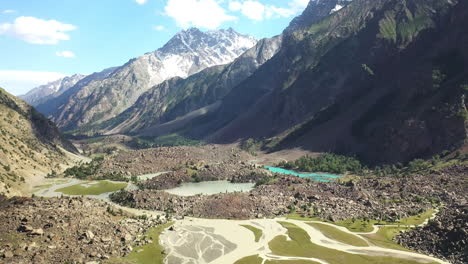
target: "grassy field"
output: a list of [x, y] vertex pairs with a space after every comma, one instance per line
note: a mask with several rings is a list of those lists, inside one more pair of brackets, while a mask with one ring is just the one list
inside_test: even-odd
[[[267, 260], [266, 259], [265, 264], [320, 264], [320, 263], [312, 261], [302, 260]], [[254, 255], [252, 256], [245, 257], [235, 262], [234, 264], [262, 264], [264, 259], [257, 255]]]
[[268, 260], [264, 263], [267, 264], [321, 264], [319, 263], [314, 261], [300, 260]]
[[390, 227], [384, 226], [386, 227], [381, 227], [377, 233], [373, 234], [361, 235], [370, 241], [373, 244], [377, 246], [387, 248], [406, 251], [411, 251], [396, 243], [393, 239], [396, 235], [398, 235], [401, 231], [410, 229], [412, 228], [398, 227]]
[[334, 240], [347, 244], [360, 247], [364, 247], [368, 246], [368, 243], [357, 235], [353, 235], [340, 230], [339, 229], [332, 226], [326, 224], [314, 223], [307, 223], [310, 225], [321, 232], [327, 237]]
[[264, 259], [257, 255], [255, 255], [251, 256], [245, 257], [235, 262], [234, 264], [262, 264], [263, 260]]
[[345, 227], [349, 230], [353, 232], [370, 232], [374, 229], [373, 225], [379, 223], [378, 221], [374, 220], [354, 219], [346, 219], [348, 220], [338, 221], [333, 223], [339, 226]]
[[288, 215], [287, 214], [287, 219], [297, 220], [302, 221], [312, 221], [325, 222], [333, 224], [344, 227], [353, 232], [371, 232], [373, 229], [373, 224], [375, 224], [379, 222], [374, 220], [365, 221], [362, 219], [349, 219], [341, 221], [334, 222], [326, 220], [316, 217], [304, 217], [304, 216], [297, 213], [293, 213]]
[[292, 213], [286, 216], [287, 219], [303, 221], [315, 221], [328, 222], [320, 218], [316, 217], [306, 217], [300, 214], [296, 213]]
[[47, 179], [45, 180], [46, 184], [34, 186], [32, 192], [37, 192], [41, 190], [47, 189], [55, 185], [61, 184], [65, 183], [69, 181], [69, 179]]
[[423, 224], [425, 220], [431, 217], [435, 212], [435, 210], [434, 209], [430, 209], [419, 215], [412, 216], [405, 218], [401, 219], [401, 221], [398, 221], [394, 223], [390, 223], [390, 224], [401, 225], [419, 225]]
[[128, 261], [128, 263], [145, 264], [163, 264], [166, 256], [163, 252], [164, 251], [163, 247], [159, 243], [159, 239], [160, 235], [166, 228], [170, 227], [173, 223], [171, 222], [164, 225], [159, 226], [152, 229], [147, 232], [146, 236], [154, 242], [152, 243], [138, 247], [134, 248], [132, 252], [126, 257], [123, 259]]
[[372, 220], [365, 220], [360, 218], [356, 219], [348, 219], [340, 221], [333, 222], [315, 217], [305, 217], [297, 213], [294, 213], [287, 215], [287, 219], [297, 220], [304, 221], [317, 221], [331, 223], [340, 226], [345, 227], [349, 230], [353, 232], [373, 232], [373, 225], [418, 225], [423, 224], [425, 220], [429, 218], [434, 214], [435, 210], [434, 209], [430, 209], [420, 214], [404, 218], [399, 221], [395, 222], [391, 222]]
[[255, 242], [259, 242], [259, 241], [263, 234], [263, 231], [262, 230], [250, 225], [241, 225], [241, 226], [246, 228], [253, 232], [253, 233], [255, 237]]
[[315, 258], [323, 260], [331, 264], [340, 264], [344, 263], [349, 264], [420, 264], [416, 261], [390, 257], [372, 256], [368, 256], [348, 253], [317, 245], [311, 242], [307, 232], [295, 225], [287, 222], [278, 222], [288, 230], [288, 235], [291, 240], [287, 240], [287, 237], [283, 235], [275, 237], [268, 245], [274, 254], [282, 256], [291, 256]]
[[105, 193], [117, 191], [123, 189], [127, 187], [127, 183], [116, 183], [108, 181], [97, 181], [94, 182], [78, 184], [70, 186], [56, 190], [56, 192], [60, 192], [69, 195], [99, 195]]

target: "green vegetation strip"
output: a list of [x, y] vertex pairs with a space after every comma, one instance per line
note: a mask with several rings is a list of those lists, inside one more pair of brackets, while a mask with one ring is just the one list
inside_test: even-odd
[[321, 264], [319, 263], [314, 261], [300, 260], [268, 260], [264, 263], [267, 264]]
[[250, 225], [241, 225], [241, 226], [246, 228], [253, 232], [253, 233], [255, 237], [255, 242], [259, 242], [259, 241], [263, 234], [263, 231], [262, 230]]
[[411, 250], [409, 250], [396, 243], [396, 242], [392, 239], [402, 231], [411, 229], [412, 228], [404, 227], [391, 227], [385, 226], [380, 228], [378, 232], [374, 234], [371, 234], [361, 235], [370, 241], [373, 244], [377, 246], [392, 249], [398, 250], [409, 251]]
[[379, 223], [379, 222], [375, 220], [361, 219], [346, 219], [348, 220], [338, 221], [333, 223], [339, 226], [345, 227], [349, 230], [353, 232], [371, 232], [375, 229], [373, 225]]
[[366, 247], [369, 245], [366, 241], [359, 237], [355, 235], [347, 233], [335, 227], [326, 224], [316, 223], [308, 223], [308, 224], [321, 232], [327, 237], [334, 240], [341, 242], [345, 244], [351, 245], [359, 247]]
[[278, 222], [289, 231], [287, 233], [291, 240], [287, 240], [287, 236], [281, 235], [276, 237], [268, 244], [273, 254], [284, 256], [315, 258], [323, 260], [331, 264], [340, 264], [344, 263], [351, 264], [414, 264], [421, 263], [413, 260], [382, 256], [371, 256], [355, 254], [352, 254], [317, 245], [311, 242], [310, 238], [306, 231], [291, 223], [285, 222]]
[[263, 262], [263, 258], [262, 258], [258, 255], [253, 255], [251, 256], [245, 257], [235, 262], [234, 264], [262, 264]]
[[306, 217], [297, 213], [293, 213], [287, 216], [287, 219], [290, 219], [304, 221], [312, 221], [325, 222], [333, 224], [347, 228], [350, 231], [363, 233], [368, 232], [372, 232], [374, 228], [374, 225], [394, 225], [409, 226], [420, 225], [422, 224], [433, 215], [437, 211], [434, 209], [429, 209], [424, 212], [418, 215], [408, 217], [404, 218], [399, 221], [395, 222], [380, 221], [369, 219], [364, 219], [360, 218], [356, 219], [353, 218], [345, 220], [339, 221], [334, 222], [315, 217]]
[[94, 182], [78, 184], [66, 187], [56, 190], [56, 192], [60, 192], [69, 195], [99, 195], [105, 193], [117, 191], [123, 189], [127, 187], [127, 183], [116, 183], [108, 181], [97, 181], [99, 182]]
[[349, 219], [341, 221], [334, 222], [326, 220], [316, 217], [308, 217], [301, 215], [297, 213], [292, 213], [287, 216], [287, 220], [288, 219], [303, 221], [310, 221], [325, 222], [333, 224], [344, 227], [353, 232], [369, 232], [373, 231], [373, 224], [377, 224], [379, 222], [374, 220], [360, 219]]
[[159, 238], [162, 232], [174, 223], [171, 222], [164, 225], [161, 225], [152, 229], [147, 232], [146, 237], [147, 237], [154, 242], [152, 243], [134, 248], [132, 252], [126, 257], [124, 259], [131, 261], [134, 263], [143, 264], [163, 264], [166, 256], [164, 253], [164, 249], [159, 242]]
[[420, 225], [422, 224], [433, 215], [436, 211], [435, 209], [430, 209], [418, 215], [408, 217], [394, 223], [392, 224], [401, 225]]

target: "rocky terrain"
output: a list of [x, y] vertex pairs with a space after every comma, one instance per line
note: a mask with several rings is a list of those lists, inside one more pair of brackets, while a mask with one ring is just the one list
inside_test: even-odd
[[31, 263], [43, 264], [84, 263], [97, 263], [108, 258], [125, 256], [132, 251], [132, 246], [145, 244], [150, 242], [150, 238], [139, 238], [149, 229], [163, 221], [152, 217], [144, 219], [136, 219], [125, 216], [114, 216], [111, 207], [105, 203], [91, 199], [83, 198], [52, 198], [48, 199], [30, 198], [10, 198], [0, 197], [0, 220], [2, 224], [0, 228], [0, 263], [26, 264]]
[[[149, 190], [124, 191], [114, 195], [113, 200], [119, 203], [142, 209], [168, 211], [177, 216], [191, 216], [211, 218], [246, 218], [282, 215], [289, 212], [297, 210], [308, 216], [336, 221], [352, 218], [363, 218], [389, 221], [393, 221], [415, 214], [442, 203], [451, 204], [458, 199], [467, 191], [463, 184], [468, 176], [468, 172], [464, 166], [459, 168], [453, 168], [429, 175], [413, 176], [401, 179], [390, 177], [382, 178], [368, 177], [350, 181], [327, 183], [318, 183], [292, 176], [277, 176], [272, 184], [262, 185], [247, 193], [220, 194], [208, 196], [181, 197], [169, 194], [163, 191]], [[152, 187], [148, 182], [148, 189], [159, 189], [160, 186]]]
[[468, 262], [468, 205], [466, 200], [460, 200], [448, 206], [440, 212], [434, 220], [430, 221], [428, 225], [416, 228], [407, 232], [402, 233], [395, 239], [404, 246], [425, 254], [432, 254], [438, 257], [447, 259], [451, 263], [460, 264]]
[[139, 183], [139, 186], [144, 189], [161, 190], [170, 189], [179, 186], [185, 182], [221, 181], [222, 180], [226, 180], [235, 183], [257, 182], [265, 174], [264, 170], [257, 167], [255, 165], [242, 163], [238, 163], [234, 164], [223, 164], [205, 165], [201, 164], [197, 165], [190, 165], [185, 168], [172, 172], [167, 173]]
[[190, 166], [203, 166], [207, 165], [211, 166], [215, 164], [221, 165], [228, 164], [238, 164], [242, 162], [255, 159], [253, 156], [233, 146], [211, 145], [205, 145], [201, 146], [188, 146], [166, 147], [146, 149], [119, 153], [105, 159], [99, 169], [98, 175], [109, 173], [114, 174], [122, 174], [130, 176], [135, 176], [169, 171], [173, 171]]

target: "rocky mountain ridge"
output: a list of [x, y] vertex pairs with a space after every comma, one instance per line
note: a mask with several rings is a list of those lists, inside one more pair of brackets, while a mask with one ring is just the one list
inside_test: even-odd
[[[422, 157], [429, 157], [445, 150], [453, 150], [463, 145], [466, 135], [466, 88], [467, 81], [466, 68], [466, 29], [459, 26], [466, 22], [466, 1], [424, 0], [403, 1], [391, 0], [354, 0], [338, 11], [317, 20], [314, 15], [312, 2], [304, 12], [312, 23], [291, 32], [285, 31], [282, 47], [274, 57], [262, 66], [250, 77], [232, 89], [223, 99], [217, 112], [193, 122], [190, 135], [196, 137], [202, 137], [216, 143], [230, 143], [251, 138], [264, 142], [264, 146], [273, 150], [298, 147], [317, 152], [332, 151], [359, 156], [371, 163], [396, 163]], [[330, 1], [329, 9], [338, 1]]]
[[[85, 124], [91, 124], [109, 119], [119, 114], [135, 103], [139, 96], [155, 85], [175, 76], [184, 78], [208, 67], [229, 63], [257, 43], [253, 37], [240, 34], [231, 29], [203, 32], [194, 28], [179, 32], [162, 48], [131, 60], [124, 65], [115, 69], [109, 76], [91, 81], [78, 89], [71, 88], [74, 92], [63, 98], [60, 103], [47, 111], [43, 111], [60, 127], [65, 130], [75, 129]], [[42, 107], [37, 108], [42, 111]]]
[[87, 76], [80, 74], [74, 74], [76, 75], [68, 76], [64, 77], [52, 82], [50, 82], [44, 85], [39, 86], [33, 89], [27, 93], [18, 97], [22, 99], [28, 103], [33, 106], [37, 106], [43, 103], [52, 98], [59, 96], [72, 87], [81, 80]]
[[198, 117], [200, 113], [204, 113], [216, 110], [217, 102], [223, 98], [231, 89], [251, 75], [259, 67], [275, 55], [281, 46], [282, 36], [277, 36], [272, 38], [260, 40], [256, 45], [241, 55], [230, 64], [211, 67], [204, 70], [187, 78], [173, 78], [153, 87], [139, 97], [135, 104], [119, 115], [94, 127], [83, 126], [83, 131], [90, 133], [97, 132], [101, 134], [127, 133], [153, 135], [168, 133], [181, 127], [192, 119]]

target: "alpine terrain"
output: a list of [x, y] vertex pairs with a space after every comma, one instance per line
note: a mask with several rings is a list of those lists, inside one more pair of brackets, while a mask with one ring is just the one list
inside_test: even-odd
[[65, 101], [62, 97], [60, 104], [54, 106], [54, 110], [47, 106], [50, 102], [44, 101], [43, 106], [39, 105], [38, 109], [47, 115], [61, 128], [67, 130], [109, 119], [122, 112], [133, 104], [140, 95], [152, 87], [172, 77], [179, 77], [184, 78], [211, 66], [220, 65], [229, 63], [248, 49], [255, 45], [256, 40], [252, 37], [239, 34], [232, 29], [224, 30], [203, 32], [195, 28], [191, 28], [178, 33], [160, 49], [131, 60], [123, 66], [118, 67], [108, 76], [102, 79], [93, 80], [77, 89], [73, 87], [69, 89], [74, 91], [66, 95]]
[[[105, 60], [105, 53], [118, 57], [130, 56], [126, 47], [139, 48], [177, 29], [185, 27], [160, 48], [121, 65], [86, 75], [76, 74], [33, 89], [19, 99], [0, 89], [0, 263], [165, 264], [468, 264], [468, 26], [468, 0], [376, 0], [244, 1], [128, 1], [102, 6], [94, 2], [85, 19], [66, 10], [83, 10], [69, 2], [53, 5], [76, 25], [29, 17], [19, 17], [13, 22], [0, 24], [0, 36], [19, 59], [9, 66], [15, 68], [22, 58], [10, 40], [29, 42], [28, 61], [38, 62], [33, 51], [45, 51], [44, 44], [63, 49], [65, 40], [89, 45], [89, 35], [104, 45], [72, 46], [78, 50], [73, 64], [59, 57], [42, 67], [65, 65], [79, 68]], [[259, 39], [228, 29], [207, 30], [225, 25], [253, 35]], [[13, 10], [0, 11], [5, 19], [14, 14]], [[16, 11], [29, 9], [11, 2]], [[103, 58], [88, 57], [95, 52], [103, 53]], [[43, 27], [53, 25], [52, 36]], [[105, 13], [120, 14], [117, 20]], [[97, 21], [119, 30], [114, 32]], [[31, 19], [35, 26], [23, 27]], [[148, 26], [148, 9], [153, 26]]]

